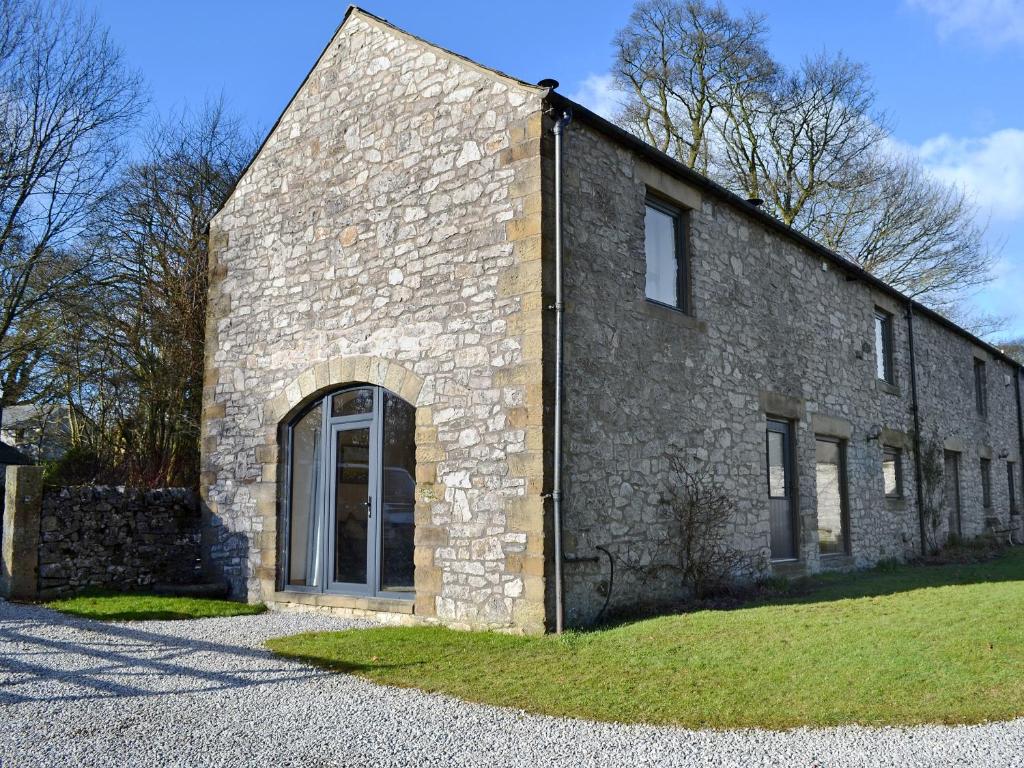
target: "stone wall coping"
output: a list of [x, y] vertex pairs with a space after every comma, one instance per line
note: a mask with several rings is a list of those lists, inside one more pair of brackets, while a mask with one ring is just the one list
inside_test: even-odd
[[276, 591], [265, 600], [269, 604], [294, 604], [346, 609], [404, 614], [414, 614], [415, 601], [407, 598], [391, 598], [376, 596], [364, 596], [295, 591]]

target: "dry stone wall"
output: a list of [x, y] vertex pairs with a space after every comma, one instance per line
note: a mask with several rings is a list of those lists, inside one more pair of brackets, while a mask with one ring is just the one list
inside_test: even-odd
[[147, 490], [102, 486], [76, 486], [48, 489], [43, 493], [39, 512], [38, 581], [39, 596], [46, 597], [67, 595], [91, 588], [128, 591], [144, 589], [154, 584], [188, 584], [197, 582], [201, 575], [200, 544], [200, 515], [197, 496], [192, 490], [178, 488]]

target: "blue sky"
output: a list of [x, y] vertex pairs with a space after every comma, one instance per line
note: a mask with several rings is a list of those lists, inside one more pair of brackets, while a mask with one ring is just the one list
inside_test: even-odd
[[[808, 53], [839, 50], [869, 66], [877, 86], [879, 106], [889, 115], [897, 141], [918, 155], [935, 175], [964, 186], [979, 203], [993, 243], [1002, 246], [996, 281], [973, 299], [979, 309], [1012, 317], [1007, 335], [1024, 335], [1024, 0], [865, 0], [856, 4], [801, 0], [725, 0], [734, 11], [749, 9], [767, 16], [772, 54], [784, 63], [795, 64]], [[134, 0], [87, 0], [149, 84], [154, 111], [165, 113], [222, 93], [232, 108], [262, 134], [270, 127], [341, 20], [347, 4], [322, 0], [178, 0], [161, 4]], [[561, 82], [560, 90], [599, 110], [607, 107], [607, 72], [612, 54], [611, 40], [628, 15], [631, 2], [605, 0], [499, 3], [404, 0], [368, 0], [363, 7], [415, 34], [529, 81], [552, 76]]]

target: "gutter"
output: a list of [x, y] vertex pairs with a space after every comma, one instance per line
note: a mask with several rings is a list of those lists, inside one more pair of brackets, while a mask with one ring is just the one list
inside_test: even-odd
[[909, 297], [839, 254], [787, 225], [769, 213], [752, 205], [743, 198], [646, 143], [613, 123], [556, 92], [548, 92], [547, 99], [555, 108], [571, 111], [575, 118], [639, 154], [651, 163], [741, 211], [747, 216], [802, 246], [846, 272], [850, 276], [875, 288], [902, 304], [909, 304], [917, 314], [924, 316], [966, 339], [1008, 365], [1015, 371], [1024, 371], [1024, 366], [994, 346], [981, 339], [942, 315]]

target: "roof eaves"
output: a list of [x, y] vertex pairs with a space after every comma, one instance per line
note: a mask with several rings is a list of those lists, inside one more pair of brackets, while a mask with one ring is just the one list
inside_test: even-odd
[[855, 278], [912, 307], [915, 313], [925, 316], [961, 336], [1019, 371], [1024, 371], [1024, 366], [998, 348], [983, 340], [939, 313], [918, 302], [834, 251], [787, 225], [767, 212], [753, 206], [740, 196], [643, 141], [627, 131], [565, 96], [552, 91], [547, 96], [553, 107], [571, 109], [574, 119], [579, 119], [613, 139], [642, 155], [655, 165], [720, 199], [773, 230], [807, 248]]
[[262, 152], [271, 137], [277, 129], [282, 119], [298, 96], [342, 29], [352, 17], [359, 16], [393, 33], [439, 52], [479, 72], [511, 82], [515, 85], [535, 91], [542, 95], [546, 94], [549, 89], [518, 79], [499, 70], [487, 67], [443, 47], [416, 36], [355, 5], [349, 5], [342, 20], [337, 26], [314, 63], [283, 109], [249, 161], [244, 167], [225, 195], [224, 199], [212, 215], [211, 220], [217, 216], [229, 201], [238, 185]]

